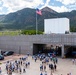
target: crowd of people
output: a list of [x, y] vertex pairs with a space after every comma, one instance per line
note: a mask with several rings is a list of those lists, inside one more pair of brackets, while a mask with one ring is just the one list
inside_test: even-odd
[[[32, 55], [32, 59], [34, 59], [36, 63], [37, 60], [39, 60], [43, 63], [40, 64], [40, 71], [41, 71], [40, 75], [48, 75], [46, 68], [46, 66], [48, 66], [50, 71], [51, 71], [50, 75], [54, 75], [52, 74], [57, 70], [58, 58], [54, 55], [52, 55], [49, 57], [44, 54], [39, 55], [33, 56]], [[73, 75], [71, 73], [67, 73], [66, 75]], [[62, 73], [61, 75], [63, 75]], [[75, 61], [74, 62], [75, 64]]]
[[[37, 55], [33, 55], [32, 57], [32, 61], [33, 59], [36, 64], [37, 61], [41, 61], [39, 68], [40, 66], [40, 75], [48, 75], [47, 66], [49, 68], [50, 74], [51, 75], [53, 75], [56, 70], [57, 72], [58, 62], [58, 58], [55, 56], [50, 56], [50, 57], [44, 54], [39, 54]], [[26, 73], [26, 69], [30, 67], [30, 63], [31, 63], [28, 59], [29, 55], [27, 55], [25, 56], [13, 61], [7, 61], [6, 64], [6, 68], [5, 68], [8, 75], [12, 75], [13, 72], [23, 74], [21, 73]], [[0, 75], [2, 72], [2, 70], [0, 66]], [[73, 75], [71, 73], [67, 73], [67, 75]], [[75, 63], [74, 59], [73, 62], [74, 63]], [[61, 75], [63, 75], [62, 73]]]
[[19, 58], [18, 60], [12, 61], [7, 61], [6, 64], [6, 70], [8, 75], [12, 75], [12, 72], [21, 73], [19, 74], [23, 73], [21, 72], [26, 73], [26, 67], [27, 69], [30, 65], [30, 62], [26, 60], [29, 58], [27, 56], [25, 57]]
[[[47, 74], [46, 66], [48, 65], [50, 71], [51, 69], [51, 75], [55, 70], [56, 72], [58, 60], [56, 56], [52, 56], [48, 57], [47, 55], [43, 54], [40, 55], [37, 55], [32, 57], [35, 61], [35, 63], [38, 59], [39, 60], [43, 63], [40, 64], [40, 71], [41, 71], [40, 75], [43, 75], [42, 71], [43, 72], [44, 70], [44, 75], [48, 75]], [[50, 61], [51, 61], [51, 62], [50, 63]]]

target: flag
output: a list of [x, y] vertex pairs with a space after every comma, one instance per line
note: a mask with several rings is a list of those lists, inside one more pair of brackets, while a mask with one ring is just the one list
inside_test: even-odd
[[37, 7], [36, 12], [37, 14], [42, 15], [41, 9], [40, 11]]

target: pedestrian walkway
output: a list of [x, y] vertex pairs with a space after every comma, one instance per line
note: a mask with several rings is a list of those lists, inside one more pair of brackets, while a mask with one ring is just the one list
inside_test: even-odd
[[[76, 75], [76, 65], [72, 63], [72, 59], [66, 59], [58, 58], [57, 69], [54, 73], [53, 71], [53, 75], [62, 75], [60, 74], [64, 75], [68, 75], [66, 74], [71, 72], [73, 74], [71, 75]], [[29, 56], [27, 60], [30, 62], [30, 65], [27, 69], [26, 67], [26, 71], [27, 72], [23, 73], [23, 70], [21, 74], [19, 73], [13, 72], [12, 75], [40, 75], [41, 71], [40, 70], [40, 64], [42, 63], [39, 59], [35, 61], [37, 62], [35, 62], [34, 58], [33, 60], [31, 56]], [[2, 66], [2, 74], [0, 75], [8, 75], [5, 68], [5, 63], [1, 64], [3, 65], [0, 65], [1, 68]], [[51, 71], [49, 68], [49, 66], [47, 63], [46, 67], [47, 75], [50, 75]], [[42, 71], [43, 75], [45, 71]], [[11, 57], [9, 60], [12, 61]], [[53, 63], [51, 61], [48, 63]], [[22, 55], [21, 57], [23, 57]], [[16, 59], [15, 58], [15, 60], [16, 60]], [[6, 61], [7, 61], [7, 60], [6, 59]], [[22, 68], [23, 68], [23, 67], [22, 66]]]
[[[7, 75], [9, 74], [3, 73], [0, 75]], [[18, 75], [16, 74], [12, 73], [14, 74], [11, 75]]]

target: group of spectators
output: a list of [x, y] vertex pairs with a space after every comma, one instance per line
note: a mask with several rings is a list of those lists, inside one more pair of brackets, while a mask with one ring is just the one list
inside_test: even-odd
[[[39, 60], [43, 63], [40, 64], [40, 71], [41, 71], [40, 75], [48, 75], [46, 67], [48, 66], [50, 71], [50, 75], [54, 75], [53, 74], [57, 69], [58, 59], [55, 55], [51, 55], [49, 58], [47, 55], [43, 54], [40, 55], [39, 53], [38, 55], [32, 56], [32, 59], [34, 59], [36, 63], [37, 60]], [[73, 75], [71, 73], [67, 73], [66, 75]], [[75, 64], [75, 59], [74, 62]], [[63, 75], [62, 73], [61, 75]]]
[[[48, 67], [50, 71], [50, 75], [54, 75], [52, 74], [57, 70], [58, 58], [55, 56], [50, 56], [50, 57], [44, 54], [40, 54], [36, 55], [33, 55], [32, 57], [32, 61], [33, 59], [36, 63], [38, 59], [39, 60], [41, 61], [40, 66], [40, 75], [48, 75], [46, 67], [47, 68]], [[30, 64], [29, 60], [28, 59], [29, 54], [25, 56], [16, 60], [12, 61], [7, 61], [6, 64], [6, 70], [8, 75], [12, 75], [12, 72], [18, 73], [23, 74], [21, 73], [26, 73], [26, 68], [29, 68]], [[0, 68], [0, 75], [1, 73], [2, 71], [0, 66]], [[69, 75], [73, 75], [70, 73], [66, 74]], [[73, 63], [75, 63], [75, 60], [73, 60]], [[62, 73], [61, 75], [63, 75]]]
[[7, 61], [6, 64], [6, 70], [8, 75], [12, 75], [12, 72], [20, 73], [21, 75], [22, 71], [24, 74], [26, 71], [26, 69], [29, 65], [30, 67], [30, 62], [26, 60], [29, 58], [27, 56], [25, 57], [19, 58], [18, 60], [12, 61]]
[[[31, 57], [33, 58], [31, 59], [34, 59], [36, 63], [37, 60], [39, 60], [43, 63], [40, 64], [40, 71], [41, 71], [40, 75], [43, 75], [43, 70], [45, 72], [44, 75], [48, 75], [47, 74], [46, 66], [48, 65], [50, 71], [51, 69], [51, 75], [55, 70], [56, 72], [58, 60], [56, 56], [52, 55], [54, 56], [51, 55], [50, 57], [44, 54], [39, 54]], [[51, 61], [51, 62], [50, 63], [50, 61]]]

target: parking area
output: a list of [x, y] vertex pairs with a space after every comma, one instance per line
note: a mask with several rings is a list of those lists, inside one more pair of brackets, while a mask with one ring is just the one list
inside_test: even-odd
[[25, 55], [13, 54], [15, 55], [5, 56], [4, 55], [4, 60], [0, 60], [1, 63], [6, 63], [8, 61], [12, 61], [18, 59], [23, 56]]
[[[71, 73], [72, 75], [76, 75], [76, 61], [73, 65], [72, 60], [73, 59], [64, 59], [57, 57], [58, 59], [57, 70], [53, 72], [53, 75], [62, 75], [60, 74], [65, 75], [67, 75], [67, 73]], [[27, 60], [28, 61], [30, 62], [30, 65], [27, 69], [26, 67], [26, 72], [24, 73], [22, 72], [21, 74], [19, 73], [13, 72], [12, 75], [35, 75], [40, 75], [41, 71], [40, 70], [40, 64], [43, 62], [38, 59], [35, 63], [35, 60], [31, 58], [33, 57], [31, 56], [29, 56]], [[3, 63], [1, 64], [0, 65], [1, 69], [2, 67], [2, 75], [8, 75], [5, 68], [5, 65], [7, 61], [13, 61], [25, 56], [26, 55], [21, 55], [15, 54], [11, 56], [6, 56], [4, 60], [0, 60], [0, 63]], [[46, 66], [47, 75], [51, 75], [51, 70], [49, 68], [49, 63], [52, 63], [52, 61], [49, 61], [48, 65], [47, 63]], [[43, 75], [44, 75], [44, 73], [46, 72], [42, 71]]]

